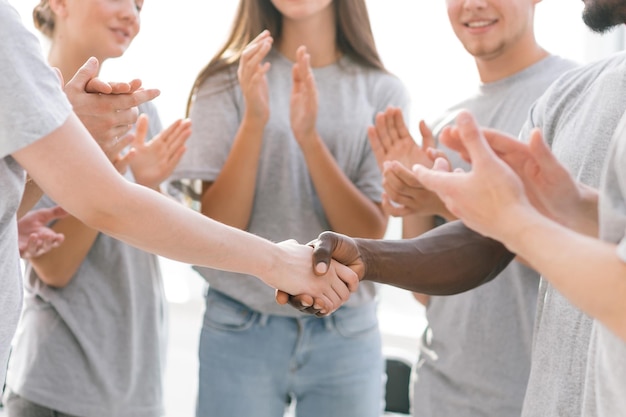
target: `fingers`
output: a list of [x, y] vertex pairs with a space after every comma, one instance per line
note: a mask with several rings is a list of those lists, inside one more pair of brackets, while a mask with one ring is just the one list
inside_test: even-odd
[[142, 89], [135, 91], [130, 94], [115, 95], [111, 97], [117, 97], [121, 99], [121, 103], [125, 104], [125, 106], [120, 108], [127, 108], [136, 107], [144, 103], [148, 102], [152, 100], [160, 95], [160, 90], [152, 88], [153, 89]]
[[[96, 77], [89, 80], [85, 86], [84, 90], [88, 93], [106, 94], [110, 94], [113, 92], [113, 88], [110, 83], [105, 82]], [[124, 83], [116, 83], [119, 84], [125, 84], [125, 89], [127, 90], [131, 89], [129, 85]]]
[[164, 140], [168, 147], [168, 150], [171, 156], [175, 153], [179, 151], [181, 147], [183, 147], [192, 132], [192, 123], [190, 119], [179, 119], [163, 132], [166, 133]]
[[149, 124], [149, 117], [144, 113], [140, 114], [136, 123], [135, 128], [134, 137], [132, 142], [132, 146], [136, 148], [140, 148], [145, 146], [145, 140], [148, 132]]
[[74, 84], [80, 87], [83, 91], [86, 91], [86, 87], [89, 81], [97, 76], [99, 69], [99, 63], [97, 59], [91, 56], [79, 69], [68, 83], [69, 84]]
[[124, 174], [128, 168], [128, 167], [136, 153], [135, 149], [131, 149], [124, 155], [119, 155], [118, 158], [114, 159], [112, 162], [114, 166], [119, 173]]
[[273, 38], [270, 35], [269, 31], [265, 30], [246, 46], [241, 56], [240, 63], [238, 70], [238, 75], [247, 78], [256, 72], [259, 67], [262, 60], [264, 59], [271, 48], [273, 42]]
[[386, 115], [390, 110], [389, 108], [384, 112], [379, 112], [375, 117], [375, 126], [378, 137], [381, 145], [386, 154], [392, 146], [392, 140], [388, 128]]
[[[290, 297], [289, 304], [295, 307], [301, 311], [311, 312], [318, 313], [319, 311], [312, 309], [315, 302], [314, 298], [312, 296], [305, 294]], [[313, 310], [315, 311], [309, 311], [309, 309]]]
[[135, 140], [135, 133], [129, 133], [115, 139], [107, 144], [100, 144], [100, 145], [111, 161], [118, 159], [121, 152]]
[[283, 291], [277, 289], [276, 291], [275, 289], [275, 299], [278, 304], [283, 305], [287, 304], [289, 300], [290, 295]]
[[177, 120], [172, 126], [174, 130], [169, 132], [170, 134], [165, 136], [164, 141], [166, 145], [167, 159], [167, 175], [168, 177], [178, 164], [187, 149], [185, 145], [191, 134], [191, 119]]
[[358, 288], [360, 282], [359, 278], [354, 271], [347, 266], [335, 260], [331, 260], [331, 265], [334, 269], [338, 277], [341, 279], [342, 285], [334, 285], [333, 288], [337, 293], [342, 301], [347, 301], [349, 297], [351, 292], [355, 292]]
[[452, 150], [456, 152], [460, 155], [462, 159], [471, 164], [471, 159], [469, 154], [463, 142], [460, 137], [458, 128], [455, 126], [445, 126], [439, 135], [439, 139], [441, 143]]
[[448, 172], [444, 172], [440, 169], [436, 169], [437, 163], [442, 159], [437, 159], [432, 169], [429, 169], [421, 165], [416, 165], [413, 167], [413, 171], [419, 182], [426, 188], [430, 190], [437, 190], [438, 194], [441, 192], [445, 192], [449, 183], [449, 176], [454, 174]]
[[302, 45], [296, 51], [296, 63], [294, 66], [294, 81], [302, 84], [300, 88], [310, 90], [315, 87], [311, 83], [312, 79], [313, 80], [311, 67], [310, 64], [310, 54], [307, 53], [306, 47]]
[[470, 160], [475, 163], [492, 159], [495, 155], [486, 140], [472, 114], [466, 111], [461, 111], [457, 117], [456, 121], [456, 125], [458, 129], [458, 133], [462, 140], [463, 144], [467, 150]]
[[44, 225], [54, 220], [62, 218], [69, 214], [60, 206], [56, 206], [51, 208], [43, 209], [40, 212], [40, 220]]
[[402, 133], [403, 131], [405, 136], [409, 136], [408, 131], [405, 126], [401, 110], [398, 108], [393, 107], [389, 108], [385, 115], [385, 118], [392, 146], [402, 138]]
[[543, 167], [561, 167], [561, 163], [557, 160], [545, 141], [544, 141], [542, 133], [539, 129], [533, 129], [529, 141], [529, 147], [532, 154], [534, 158], [539, 165]]
[[26, 259], [38, 257], [61, 245], [64, 240], [64, 235], [53, 231], [47, 228], [40, 229], [40, 231], [30, 234], [25, 246], [20, 247], [20, 256]]
[[423, 192], [423, 186], [417, 179], [412, 171], [397, 161], [389, 161], [385, 163], [383, 175], [383, 186], [389, 197], [395, 202], [406, 206], [409, 201], [416, 199], [420, 199], [418, 193]]
[[314, 273], [319, 276], [326, 273], [330, 264], [332, 256], [331, 255], [335, 250], [337, 243], [336, 236], [331, 232], [323, 232], [313, 244], [313, 265]]
[[[451, 167], [449, 162], [450, 161], [445, 158], [437, 158], [434, 162], [432, 169], [436, 171], [445, 172], [449, 172], [451, 171]], [[454, 171], [457, 172], [461, 172], [459, 171]]]
[[436, 143], [434, 137], [430, 128], [426, 124], [424, 120], [420, 120], [419, 125], [419, 130], [422, 137], [422, 149], [431, 149], [436, 147]]
[[390, 199], [390, 197], [385, 193], [383, 193], [382, 198], [382, 203], [381, 201], [382, 207], [384, 212], [389, 215], [395, 217], [403, 217], [407, 215], [411, 214], [415, 211], [404, 205], [394, 201]]
[[385, 150], [381, 143], [375, 126], [369, 126], [367, 130], [368, 136], [369, 141], [373, 152], [380, 170], [383, 171], [383, 165], [386, 160], [386, 155]]
[[140, 79], [135, 79], [129, 83], [117, 82], [110, 82], [109, 84], [112, 88], [111, 94], [131, 94], [138, 90], [143, 85]]

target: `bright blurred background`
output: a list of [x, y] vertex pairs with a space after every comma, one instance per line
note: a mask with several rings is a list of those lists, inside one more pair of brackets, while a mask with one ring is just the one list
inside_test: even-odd
[[[196, 75], [223, 42], [231, 24], [237, 1], [147, 0], [142, 11], [142, 30], [123, 58], [109, 61], [103, 66], [102, 77], [107, 80], [124, 81], [136, 78], [142, 79], [145, 86], [159, 88], [162, 94], [155, 101], [165, 126], [184, 115], [187, 96]], [[379, 50], [388, 69], [400, 77], [410, 91], [412, 103], [409, 119], [414, 127], [420, 119], [430, 120], [447, 107], [474, 91], [478, 80], [473, 61], [458, 42], [450, 28], [443, 0], [367, 0], [372, 25]], [[171, 317], [169, 363], [166, 379], [166, 405], [169, 416], [194, 416], [197, 375], [196, 351], [203, 308], [202, 295], [205, 284], [189, 266], [162, 258], [163, 271]], [[601, 37], [588, 31], [580, 18], [583, 2], [574, 0], [545, 0], [537, 5], [536, 32], [539, 42], [552, 53], [584, 63], [624, 48], [624, 35], [621, 29]], [[419, 333], [425, 324], [423, 309], [406, 291], [384, 286], [381, 290], [380, 320], [386, 349], [401, 350], [410, 356], [416, 356]], [[20, 13], [26, 25], [32, 28], [31, 11], [39, 0], [10, 0]], [[399, 238], [400, 220], [392, 219], [387, 238]]]

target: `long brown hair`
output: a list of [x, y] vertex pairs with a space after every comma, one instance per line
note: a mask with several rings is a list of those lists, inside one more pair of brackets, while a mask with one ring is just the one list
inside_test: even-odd
[[[237, 64], [246, 45], [265, 29], [269, 30], [275, 40], [279, 41], [282, 33], [282, 16], [270, 0], [240, 0], [230, 34], [226, 42], [197, 76], [188, 98], [187, 109], [188, 114], [194, 96], [200, 86], [207, 78], [216, 73]], [[340, 52], [350, 57], [361, 65], [386, 71], [375, 44], [365, 0], [332, 0], [335, 8], [336, 30], [336, 43]]]

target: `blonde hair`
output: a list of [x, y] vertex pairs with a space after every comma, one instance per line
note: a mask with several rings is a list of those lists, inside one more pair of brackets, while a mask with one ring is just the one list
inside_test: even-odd
[[52, 38], [54, 32], [55, 26], [55, 20], [54, 13], [51, 8], [48, 0], [40, 0], [40, 3], [34, 7], [32, 15], [33, 15], [33, 19], [34, 25], [41, 33], [50, 38]]

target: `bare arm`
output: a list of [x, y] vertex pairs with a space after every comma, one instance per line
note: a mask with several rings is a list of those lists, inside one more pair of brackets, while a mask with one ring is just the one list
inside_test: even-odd
[[[356, 289], [356, 283], [346, 271], [339, 268], [342, 279], [334, 272], [321, 279], [314, 277], [310, 265], [311, 248], [290, 243], [275, 244], [264, 239], [218, 223], [190, 210], [151, 190], [128, 182], [117, 173], [99, 149], [75, 115], [71, 115], [62, 126], [36, 142], [14, 153], [13, 157], [25, 168], [49, 196], [86, 224], [138, 248], [183, 262], [257, 276], [269, 285], [293, 293], [323, 294], [329, 309], [335, 309], [348, 295], [344, 280], [352, 291]], [[64, 146], [58, 146], [61, 140]]]
[[84, 224], [72, 215], [56, 222], [51, 228], [54, 232], [64, 235], [66, 237], [63, 244], [39, 256], [31, 258], [30, 262], [33, 268], [41, 280], [48, 285], [59, 288], [67, 285], [85, 259], [98, 235], [98, 231]]
[[268, 32], [263, 32], [248, 45], [242, 55], [238, 70], [238, 78], [246, 106], [241, 124], [235, 136], [231, 150], [216, 182], [204, 182], [201, 203], [201, 211], [204, 215], [224, 223], [243, 230], [247, 229], [251, 215], [256, 187], [256, 178], [263, 137], [263, 131], [269, 117], [269, 98], [266, 74], [270, 67], [269, 63], [261, 63], [270, 50], [273, 40]]
[[[542, 180], [541, 171], [567, 174], [556, 159], [544, 153], [545, 149], [537, 148], [533, 150], [533, 146], [544, 146], [538, 141], [542, 138], [536, 135], [529, 145], [524, 160], [529, 157], [534, 160], [523, 181], [515, 172], [514, 163], [507, 157], [499, 157], [490, 144], [469, 114], [463, 113], [457, 117], [457, 130], [472, 162], [472, 170], [468, 172], [447, 173], [417, 169], [416, 174], [425, 186], [436, 191], [451, 209], [472, 228], [500, 240], [524, 259], [574, 304], [604, 324], [622, 339], [626, 341], [626, 302], [626, 262], [619, 258], [615, 244], [602, 241], [589, 234], [597, 220], [596, 211], [589, 208], [590, 196], [580, 198], [580, 189], [568, 175], [559, 175], [561, 183], [552, 194], [544, 192], [552, 186]], [[563, 199], [579, 203], [561, 207]], [[528, 190], [533, 190], [532, 197], [527, 196]], [[592, 194], [589, 189], [585, 188], [585, 193]]]
[[55, 207], [46, 209], [31, 210], [18, 221], [18, 245], [21, 257], [27, 259], [39, 256], [60, 245], [64, 239], [64, 235], [57, 233], [46, 226], [51, 221], [68, 215], [60, 206]]
[[300, 47], [297, 52], [297, 61], [293, 69], [293, 88], [291, 100], [291, 124], [294, 135], [303, 152], [310, 175], [332, 230], [354, 236], [381, 238], [384, 234], [387, 223], [387, 216], [382, 212], [382, 207], [365, 196], [350, 180], [338, 165], [315, 128], [317, 117], [317, 91], [310, 65], [309, 57], [304, 47]]
[[527, 226], [505, 236], [508, 246], [529, 262], [530, 266], [535, 269], [566, 297], [584, 311], [596, 318], [626, 341], [626, 302], [626, 263], [618, 257], [616, 245], [576, 232], [534, 212], [535, 213], [521, 213], [520, 223]]
[[[332, 232], [323, 232], [314, 243], [313, 264], [316, 274], [323, 274], [327, 269], [329, 262], [333, 259], [351, 268], [361, 280], [368, 280], [394, 286], [415, 292], [433, 295], [452, 295], [472, 289], [494, 279], [511, 261], [515, 255], [507, 250], [501, 243], [483, 236], [469, 229], [461, 221], [454, 221], [432, 230], [414, 239], [395, 240], [377, 240], [353, 238]], [[307, 295], [290, 296], [279, 290], [276, 295], [277, 302], [284, 304], [288, 302], [296, 309], [309, 313], [319, 315], [319, 309], [315, 308], [314, 299]]]

